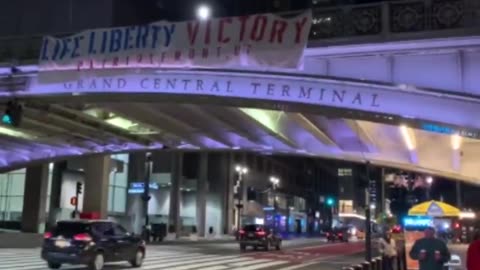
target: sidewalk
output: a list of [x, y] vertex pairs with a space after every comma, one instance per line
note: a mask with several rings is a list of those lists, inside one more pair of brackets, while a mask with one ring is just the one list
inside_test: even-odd
[[41, 234], [30, 233], [10, 232], [0, 231], [0, 249], [5, 248], [38, 248], [42, 246], [43, 240], [43, 235]]

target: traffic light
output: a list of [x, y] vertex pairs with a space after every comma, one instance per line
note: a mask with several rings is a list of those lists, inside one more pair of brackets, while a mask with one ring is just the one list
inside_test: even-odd
[[76, 193], [78, 194], [82, 194], [82, 190], [83, 184], [81, 182], [77, 182], [76, 189]]
[[21, 122], [23, 108], [21, 104], [20, 104], [16, 101], [9, 101], [6, 106], [6, 109], [1, 119], [3, 124], [12, 126], [16, 127], [20, 126]]
[[326, 204], [329, 206], [333, 206], [335, 202], [334, 198], [330, 197], [328, 197], [326, 201]]

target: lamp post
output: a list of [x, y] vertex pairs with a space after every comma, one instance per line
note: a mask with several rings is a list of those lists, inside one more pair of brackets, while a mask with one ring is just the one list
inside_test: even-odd
[[237, 210], [237, 230], [240, 230], [241, 226], [241, 210], [243, 207], [243, 201], [244, 191], [243, 187], [244, 185], [243, 180], [244, 174], [245, 176], [248, 172], [248, 168], [244, 166], [240, 165], [236, 165], [235, 167], [235, 171], [236, 171], [238, 175], [238, 179], [234, 187], [234, 194], [236, 195], [237, 199], [237, 206], [236, 204]]
[[427, 200], [430, 200], [431, 198], [431, 187], [433, 183], [433, 177], [429, 176], [426, 178], [426, 182], [428, 186], [427, 189]]
[[276, 189], [279, 185], [280, 179], [274, 176], [271, 176], [270, 179], [270, 181], [272, 185], [273, 196], [274, 202], [273, 200], [274, 214], [273, 218], [274, 224], [274, 229], [276, 229], [276, 220], [277, 206], [277, 202]]

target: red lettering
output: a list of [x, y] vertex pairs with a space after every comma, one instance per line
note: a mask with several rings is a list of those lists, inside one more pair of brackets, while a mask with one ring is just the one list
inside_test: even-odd
[[189, 39], [190, 45], [192, 45], [195, 43], [199, 28], [199, 22], [197, 21], [193, 22], [188, 22], [187, 25], [187, 31]]
[[273, 27], [272, 25], [272, 30], [269, 42], [271, 43], [275, 42], [275, 40], [276, 38], [278, 43], [283, 43], [283, 37], [288, 25], [287, 22], [278, 20], [274, 20]]
[[182, 53], [180, 50], [176, 50], [178, 51], [175, 51], [175, 53], [174, 57], [176, 61], [180, 60], [181, 56], [181, 52]]
[[224, 31], [225, 23], [231, 24], [232, 22], [231, 18], [224, 18], [222, 19], [221, 19], [219, 24], [218, 41], [220, 43], [227, 43], [230, 41], [230, 37], [225, 37], [224, 35]]
[[234, 47], [234, 54], [235, 56], [239, 56], [240, 55], [240, 51], [241, 47], [237, 45], [237, 46]]
[[207, 22], [205, 37], [205, 41], [204, 41], [206, 45], [210, 44], [210, 38], [211, 34], [210, 36], [211, 30], [211, 22], [209, 19]]
[[77, 64], [77, 71], [80, 71], [82, 66], [83, 66], [83, 61], [79, 61]]
[[128, 55], [126, 58], [126, 66], [130, 65], [129, 64], [130, 57]]
[[307, 21], [307, 19], [305, 16], [301, 21], [297, 21], [295, 24], [296, 30], [296, 34], [295, 43], [300, 43], [302, 34], [303, 31]]
[[142, 63], [143, 57], [143, 55], [142, 54], [138, 54], [137, 57], [137, 63]]
[[118, 66], [119, 62], [119, 57], [114, 57], [113, 60], [112, 66]]
[[251, 34], [251, 40], [255, 41], [259, 41], [263, 39], [267, 22], [267, 17], [263, 15], [258, 15], [255, 19], [252, 29]]
[[250, 16], [242, 16], [237, 18], [239, 19], [241, 24], [240, 31], [240, 40], [238, 41], [242, 42], [244, 40], [244, 36], [246, 28], [246, 22], [249, 17]]
[[208, 58], [209, 52], [208, 48], [203, 48], [202, 51], [202, 57], [204, 58]]

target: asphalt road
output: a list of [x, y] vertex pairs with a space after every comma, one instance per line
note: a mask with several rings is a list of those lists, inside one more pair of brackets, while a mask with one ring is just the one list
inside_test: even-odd
[[[327, 244], [322, 241], [308, 239], [304, 241], [286, 241], [283, 249], [279, 251], [252, 251], [241, 252], [237, 243], [184, 244], [180, 245], [166, 245], [148, 246], [147, 255], [144, 265], [138, 269], [151, 270], [224, 270], [297, 270], [339, 270], [344, 266], [353, 264], [362, 261], [363, 243], [349, 243]], [[39, 258], [40, 249], [0, 249], [0, 270], [47, 270], [46, 263]], [[130, 269], [127, 263], [115, 263], [105, 267], [106, 270]], [[62, 269], [87, 269], [82, 266], [68, 266], [62, 266]]]

